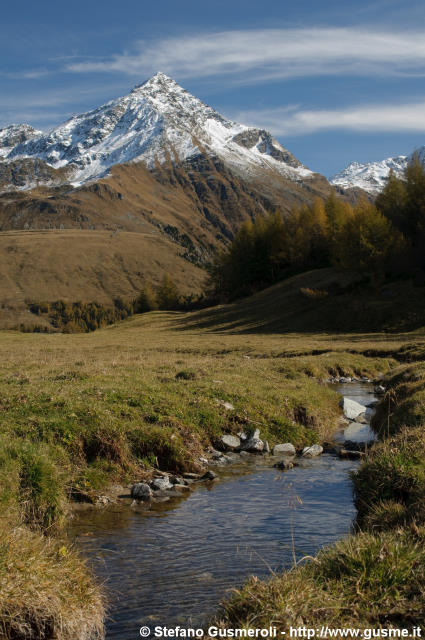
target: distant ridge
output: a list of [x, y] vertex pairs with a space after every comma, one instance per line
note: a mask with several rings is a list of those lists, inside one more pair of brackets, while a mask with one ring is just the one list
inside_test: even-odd
[[384, 188], [391, 169], [397, 177], [401, 177], [408, 164], [412, 159], [414, 155], [417, 155], [421, 163], [425, 165], [425, 146], [423, 146], [408, 156], [403, 156], [391, 157], [378, 162], [364, 163], [352, 162], [342, 171], [336, 174], [330, 178], [330, 184], [348, 189], [357, 187], [373, 195], [377, 194]]

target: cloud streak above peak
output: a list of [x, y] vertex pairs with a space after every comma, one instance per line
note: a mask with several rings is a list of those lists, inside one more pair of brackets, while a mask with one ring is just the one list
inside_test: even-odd
[[267, 129], [277, 136], [296, 136], [328, 130], [342, 130], [371, 133], [386, 132], [425, 132], [425, 99], [417, 102], [394, 105], [384, 104], [375, 104], [332, 110], [304, 110], [297, 107], [240, 111], [231, 115], [235, 120], [253, 126], [260, 126]]
[[246, 83], [257, 83], [270, 79], [282, 79], [299, 76], [330, 75], [425, 75], [425, 31], [371, 31], [365, 28], [326, 28], [234, 30], [137, 42], [131, 51], [116, 54], [110, 58], [99, 61], [90, 60], [67, 64], [64, 69], [69, 72], [78, 73], [101, 72], [109, 73], [114, 72], [143, 77], [160, 70], [180, 79], [221, 76], [234, 78]]

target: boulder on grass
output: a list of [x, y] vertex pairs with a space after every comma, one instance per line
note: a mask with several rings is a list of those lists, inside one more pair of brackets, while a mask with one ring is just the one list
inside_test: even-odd
[[229, 434], [225, 434], [220, 437], [219, 443], [221, 448], [225, 451], [234, 451], [240, 449], [241, 443], [240, 437]]

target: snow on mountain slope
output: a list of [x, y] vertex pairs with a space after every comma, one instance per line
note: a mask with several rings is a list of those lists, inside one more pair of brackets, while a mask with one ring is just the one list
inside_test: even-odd
[[0, 158], [2, 159], [9, 155], [13, 148], [18, 145], [38, 136], [42, 135], [42, 132], [36, 130], [32, 127], [28, 125], [17, 125], [13, 124], [0, 130]]
[[385, 159], [381, 161], [368, 163], [363, 163], [354, 162], [349, 165], [342, 171], [336, 174], [328, 180], [331, 184], [345, 188], [349, 188], [358, 187], [374, 195], [378, 194], [385, 186], [388, 177], [391, 169], [397, 177], [401, 177], [408, 164], [416, 154], [421, 163], [425, 166], [425, 146], [417, 150], [409, 156], [399, 156]]
[[98, 108], [74, 117], [50, 132], [21, 141], [9, 151], [5, 159], [9, 161], [21, 158], [39, 158], [55, 169], [64, 167], [73, 168], [72, 184], [77, 184], [105, 176], [112, 165], [142, 160], [150, 169], [154, 168], [156, 162], [163, 163], [168, 159], [181, 161], [198, 155], [204, 150], [219, 157], [231, 167], [248, 177], [255, 174], [260, 168], [276, 172], [292, 180], [299, 181], [314, 175], [265, 131], [249, 127], [230, 121], [193, 96], [164, 74], [159, 73], [143, 84], [137, 86], [126, 96], [113, 100]]

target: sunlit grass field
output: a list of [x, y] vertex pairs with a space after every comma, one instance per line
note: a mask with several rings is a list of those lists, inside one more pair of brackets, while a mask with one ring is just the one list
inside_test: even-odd
[[[54, 629], [58, 639], [86, 640], [102, 633], [103, 603], [101, 591], [75, 552], [61, 540], [73, 496], [91, 500], [113, 483], [129, 484], [146, 476], [155, 468], [177, 472], [199, 469], [199, 459], [223, 432], [259, 429], [270, 444], [291, 441], [298, 447], [328, 439], [336, 429], [340, 415], [338, 394], [325, 383], [334, 375], [375, 376], [391, 372], [403, 360], [421, 359], [425, 343], [421, 334], [321, 334], [237, 333], [210, 322], [207, 330], [193, 327], [193, 314], [153, 312], [87, 335], [0, 333], [0, 487], [2, 542], [0, 549], [0, 628], [6, 638], [25, 637], [21, 629]], [[76, 635], [75, 618], [86, 635]], [[225, 409], [223, 402], [231, 403], [234, 409]]]

